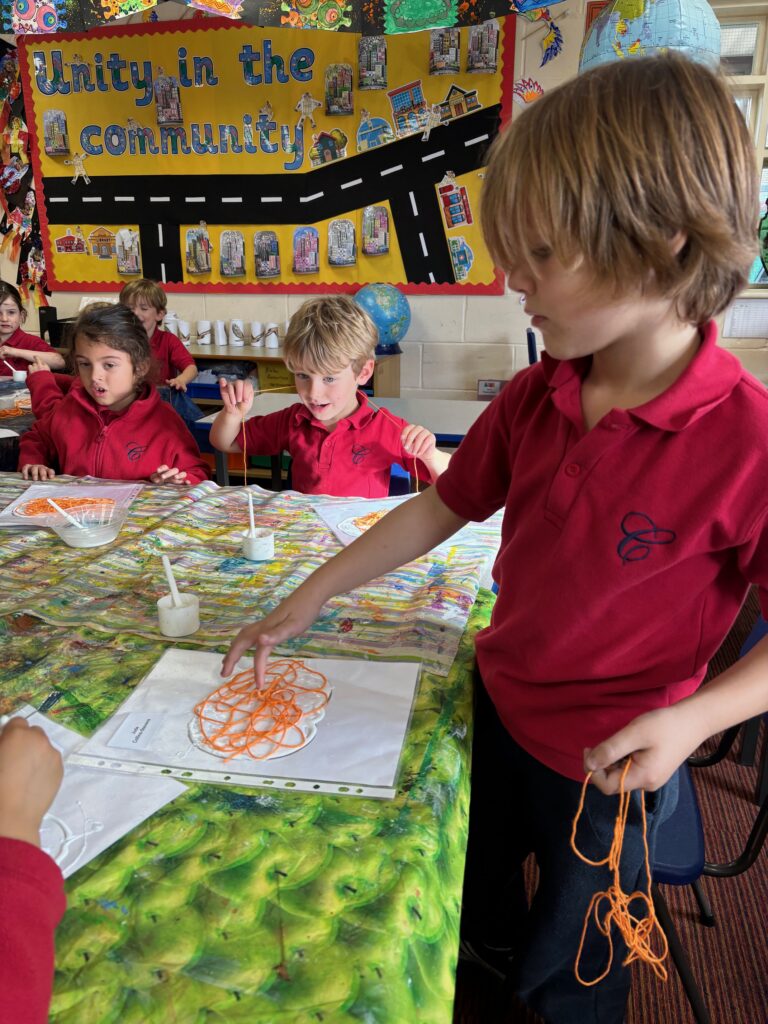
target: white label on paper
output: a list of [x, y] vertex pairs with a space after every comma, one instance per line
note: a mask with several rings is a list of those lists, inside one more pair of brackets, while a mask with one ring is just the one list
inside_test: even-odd
[[152, 740], [162, 724], [162, 717], [144, 712], [128, 714], [108, 742], [108, 746], [140, 750], [149, 749]]

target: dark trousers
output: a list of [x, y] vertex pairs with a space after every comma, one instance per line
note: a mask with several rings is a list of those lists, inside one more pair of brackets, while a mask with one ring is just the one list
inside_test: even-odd
[[[514, 949], [510, 982], [518, 997], [551, 1024], [622, 1024], [630, 988], [630, 970], [621, 965], [627, 950], [615, 926], [612, 932], [614, 950], [611, 970], [604, 980], [592, 987], [581, 986], [573, 972], [585, 915], [593, 893], [606, 890], [612, 879], [608, 868], [586, 866], [570, 849], [570, 834], [582, 786], [544, 766], [515, 743], [499, 720], [483, 685], [478, 683], [476, 705], [467, 868], [465, 876], [462, 933], [475, 942]], [[577, 839], [578, 848], [592, 860], [604, 859], [611, 845], [619, 798], [605, 796], [589, 785]], [[633, 794], [624, 840], [621, 868], [622, 889], [626, 892], [647, 891], [639, 794]], [[645, 794], [651, 864], [656, 830], [677, 806], [677, 773], [660, 791]], [[580, 961], [580, 975], [588, 981], [602, 973], [608, 960], [607, 938], [590, 927]], [[529, 908], [523, 883], [522, 864], [532, 852], [540, 869], [538, 886]], [[645, 916], [637, 903], [631, 909]]]
[[205, 415], [195, 404], [184, 391], [163, 385], [158, 388], [161, 398], [169, 404], [181, 417], [194, 437], [194, 423]]

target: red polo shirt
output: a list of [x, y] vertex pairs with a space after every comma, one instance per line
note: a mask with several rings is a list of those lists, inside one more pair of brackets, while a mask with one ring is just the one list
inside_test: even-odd
[[716, 346], [716, 327], [708, 324], [697, 356], [666, 392], [634, 410], [611, 410], [589, 432], [584, 429], [580, 397], [589, 359], [557, 362], [544, 354], [542, 362], [518, 374], [478, 420], [435, 485], [443, 502], [458, 515], [478, 521], [505, 507], [501, 543], [494, 571], [500, 589], [490, 627], [477, 635], [477, 658], [484, 682], [508, 731], [531, 755], [568, 778], [582, 779], [582, 750], [604, 740], [641, 713], [677, 702], [694, 691], [738, 612], [750, 582], [760, 585], [763, 610], [768, 613], [768, 391], [744, 371], [735, 357]]
[[[55, 350], [41, 338], [30, 334], [19, 328], [5, 341], [0, 344], [14, 348], [51, 353]], [[7, 362], [17, 370], [28, 370], [30, 365], [29, 361], [20, 357], [6, 356]], [[0, 376], [11, 377], [11, 370], [0, 359]]]
[[177, 336], [170, 332], [161, 330], [158, 326], [153, 333], [149, 341], [153, 362], [153, 369], [152, 382], [160, 386], [165, 385], [167, 380], [172, 379], [178, 375], [189, 366], [195, 365], [194, 360]]
[[[363, 393], [359, 393], [359, 406], [351, 415], [342, 419], [331, 432], [300, 402], [277, 412], [246, 420], [245, 427], [246, 452], [252, 454], [276, 454], [287, 450], [292, 457], [292, 485], [295, 490], [308, 494], [324, 494], [343, 497], [379, 497], [388, 495], [391, 464], [396, 462], [413, 474], [415, 462], [419, 480], [431, 479], [430, 472], [421, 461], [413, 459], [403, 448], [400, 437], [408, 422], [384, 410], [374, 410]], [[238, 442], [243, 449], [243, 435], [241, 430]]]

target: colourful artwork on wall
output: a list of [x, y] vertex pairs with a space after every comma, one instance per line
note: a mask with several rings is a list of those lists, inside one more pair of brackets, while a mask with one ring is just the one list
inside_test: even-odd
[[[142, 274], [159, 279], [169, 290], [354, 289], [369, 280], [384, 280], [410, 291], [450, 290], [498, 294], [504, 286], [479, 236], [467, 241], [474, 259], [458, 273], [443, 234], [443, 208], [434, 190], [449, 170], [458, 176], [481, 171], [487, 151], [510, 109], [514, 18], [463, 28], [452, 27], [395, 37], [298, 33], [285, 29], [172, 22], [104, 28], [73, 38], [54, 35], [22, 41], [20, 56], [43, 245], [51, 287], [67, 290], [117, 290], [136, 255], [101, 260], [96, 276], [72, 242], [56, 243], [93, 218], [93, 202], [99, 201], [100, 228], [113, 233], [136, 225]], [[355, 238], [355, 260], [329, 251], [329, 223], [350, 221]], [[387, 228], [365, 233], [362, 211], [371, 206], [386, 208]], [[312, 242], [312, 258], [301, 248]]]

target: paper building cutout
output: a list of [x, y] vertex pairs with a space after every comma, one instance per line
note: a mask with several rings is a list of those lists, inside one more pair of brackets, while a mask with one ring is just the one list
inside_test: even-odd
[[116, 254], [116, 243], [115, 234], [107, 228], [102, 226], [91, 232], [88, 237], [88, 245], [92, 254], [100, 259], [112, 259]]
[[427, 105], [424, 97], [421, 79], [391, 90], [387, 93], [392, 109], [395, 130], [398, 137], [406, 136], [422, 130], [427, 120]]
[[280, 270], [279, 242], [276, 232], [269, 230], [257, 231], [254, 235], [254, 246], [255, 270], [257, 278], [266, 278], [279, 276]]
[[159, 68], [154, 84], [154, 90], [157, 122], [158, 126], [167, 125], [181, 125], [183, 121], [179, 81], [174, 76], [166, 75], [163, 68]]
[[335, 129], [330, 132], [323, 131], [313, 136], [313, 145], [309, 151], [310, 162], [312, 166], [320, 166], [324, 164], [345, 157], [348, 139], [344, 132]]
[[448, 238], [449, 249], [455, 276], [457, 281], [463, 281], [469, 274], [474, 258], [474, 253], [470, 247], [462, 236]]
[[325, 72], [325, 111], [328, 116], [347, 115], [353, 114], [353, 70], [350, 64], [339, 63], [329, 65]]
[[492, 73], [497, 70], [498, 58], [498, 41], [499, 37], [498, 24], [494, 19], [479, 25], [474, 25], [469, 28], [468, 37], [468, 47], [466, 68], [467, 72]]
[[301, 227], [294, 232], [293, 241], [293, 272], [299, 274], [310, 274], [319, 272], [319, 232], [313, 227]]
[[356, 140], [358, 152], [363, 152], [394, 141], [395, 137], [391, 124], [386, 119], [372, 116], [366, 109], [362, 109], [360, 123], [358, 127]]
[[362, 37], [358, 45], [358, 88], [364, 90], [385, 89], [387, 85], [387, 43], [385, 35]]
[[141, 271], [139, 232], [130, 228], [120, 228], [116, 235], [116, 250], [118, 273], [126, 275], [139, 275]]
[[441, 113], [441, 120], [445, 122], [480, 109], [481, 105], [477, 96], [477, 90], [466, 90], [454, 83], [450, 88], [443, 101], [439, 104]]
[[206, 223], [202, 220], [197, 227], [188, 229], [186, 233], [186, 269], [189, 274], [203, 274], [211, 271], [211, 254], [212, 248]]
[[66, 116], [63, 111], [56, 109], [50, 109], [43, 112], [43, 123], [44, 147], [46, 154], [51, 156], [64, 155], [70, 153]]
[[454, 74], [460, 73], [460, 33], [458, 29], [449, 28], [447, 29], [437, 29], [430, 32], [429, 75]]
[[221, 235], [220, 244], [221, 248], [220, 255], [220, 272], [222, 276], [227, 277], [243, 276], [246, 272], [245, 255], [245, 242], [243, 234], [239, 231], [233, 230], [224, 230]]
[[473, 219], [468, 192], [465, 186], [457, 184], [455, 175], [448, 171], [437, 188], [446, 225], [449, 229], [462, 225], [468, 225], [473, 223]]
[[331, 221], [328, 226], [328, 261], [331, 266], [352, 266], [357, 262], [355, 228], [353, 222], [348, 219], [337, 219]]
[[56, 251], [60, 253], [88, 255], [89, 251], [85, 238], [79, 225], [73, 233], [69, 227], [65, 234], [53, 240]]
[[362, 251], [364, 255], [373, 256], [382, 255], [389, 252], [389, 217], [387, 208], [383, 206], [368, 206], [363, 210], [362, 229]]

